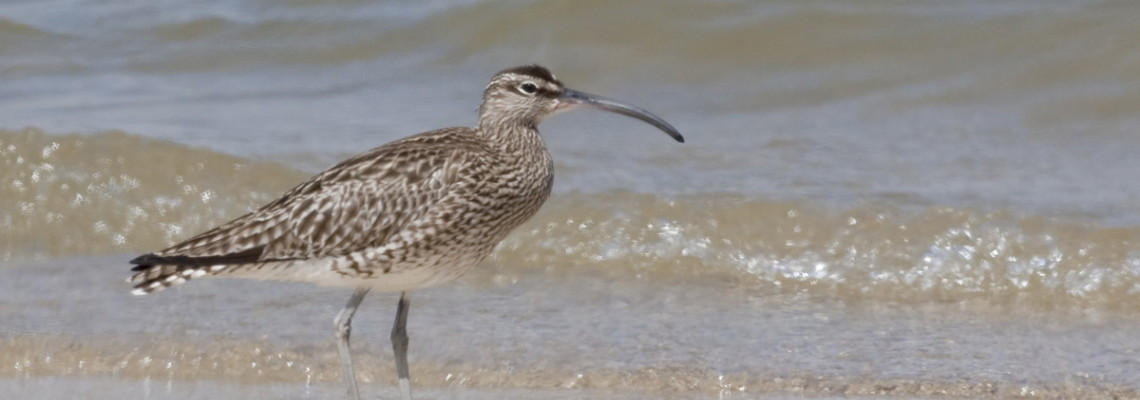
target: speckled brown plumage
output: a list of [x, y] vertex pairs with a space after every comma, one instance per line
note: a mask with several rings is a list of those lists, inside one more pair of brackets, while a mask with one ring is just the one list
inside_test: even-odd
[[[137, 292], [149, 293], [205, 275], [300, 281], [351, 287], [367, 286], [387, 290], [406, 290], [445, 282], [458, 276], [487, 256], [500, 239], [535, 213], [549, 195], [553, 178], [553, 162], [533, 123], [525, 120], [503, 125], [490, 135], [471, 128], [449, 128], [423, 133], [378, 147], [341, 163], [316, 176], [258, 210], [164, 250], [135, 258], [137, 272], [130, 280]], [[487, 87], [488, 97], [503, 89], [494, 82]]]
[[[149, 294], [203, 276], [232, 277], [306, 282], [357, 288], [336, 320], [338, 346], [349, 398], [359, 399], [349, 346], [350, 320], [369, 289], [407, 291], [453, 280], [483, 260], [510, 231], [534, 215], [550, 194], [553, 178], [553, 161], [536, 127], [545, 117], [583, 105], [632, 116], [658, 127], [678, 141], [684, 140], [672, 126], [645, 110], [608, 99], [565, 88], [546, 68], [533, 65], [504, 70], [495, 75], [484, 91], [477, 128], [448, 128], [422, 133], [381, 146], [343, 162], [308, 180], [262, 208], [166, 249], [132, 259], [134, 275], [128, 279], [137, 295]], [[405, 331], [408, 303], [405, 292], [401, 294], [392, 336], [402, 398], [411, 399], [406, 353], [409, 342]]]

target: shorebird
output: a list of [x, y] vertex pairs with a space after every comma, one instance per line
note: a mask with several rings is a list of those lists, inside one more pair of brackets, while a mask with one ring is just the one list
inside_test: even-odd
[[349, 349], [351, 319], [368, 291], [401, 291], [391, 337], [402, 399], [412, 399], [407, 362], [408, 337], [406, 331], [410, 290], [437, 285], [457, 278], [487, 257], [509, 232], [534, 215], [549, 196], [553, 180], [553, 161], [536, 127], [544, 118], [582, 106], [619, 113], [645, 121], [683, 143], [683, 136], [667, 122], [648, 111], [618, 101], [566, 88], [549, 70], [536, 64], [498, 71], [484, 90], [476, 128], [452, 127], [421, 133], [377, 147], [340, 163], [306, 181], [261, 208], [163, 250], [132, 258], [134, 275], [127, 279], [136, 295], [146, 295], [205, 276], [305, 282], [356, 289], [334, 321], [339, 355], [349, 399], [360, 399]]

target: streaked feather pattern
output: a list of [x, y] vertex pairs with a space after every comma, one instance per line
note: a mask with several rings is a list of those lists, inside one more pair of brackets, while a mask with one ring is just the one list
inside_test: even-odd
[[[427, 286], [450, 280], [483, 259], [508, 231], [530, 217], [549, 194], [553, 166], [535, 131], [529, 139], [526, 132], [517, 133], [533, 152], [535, 144], [542, 150], [521, 163], [517, 154], [506, 154], [470, 128], [449, 128], [416, 135], [375, 148], [345, 161], [308, 180], [262, 208], [171, 247], [133, 260], [137, 273], [129, 279], [138, 294], [150, 293], [204, 275], [307, 281], [342, 286], [368, 286], [393, 290]], [[446, 263], [453, 271], [434, 271], [435, 266]]]
[[[545, 117], [583, 105], [630, 116], [654, 125], [681, 143], [684, 138], [673, 127], [648, 111], [617, 101], [565, 88], [547, 69], [534, 65], [501, 70], [484, 89], [477, 128], [449, 128], [419, 134], [379, 147], [345, 161], [316, 176], [258, 210], [164, 250], [133, 259], [135, 275], [128, 279], [134, 286], [133, 294], [147, 294], [203, 276], [285, 280], [354, 287], [356, 291], [336, 318], [337, 345], [349, 398], [360, 399], [348, 345], [352, 316], [370, 289], [405, 291], [439, 284], [456, 278], [488, 256], [496, 244], [512, 230], [535, 214], [551, 192], [554, 165], [536, 126]], [[406, 327], [408, 303], [402, 292], [391, 336], [403, 400], [411, 400]]]

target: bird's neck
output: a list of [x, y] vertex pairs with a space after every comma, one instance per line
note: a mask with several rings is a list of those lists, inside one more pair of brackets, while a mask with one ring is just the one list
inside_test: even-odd
[[493, 146], [498, 148], [505, 153], [525, 154], [546, 153], [546, 147], [536, 127], [532, 125], [522, 124], [489, 123], [482, 120], [477, 133]]

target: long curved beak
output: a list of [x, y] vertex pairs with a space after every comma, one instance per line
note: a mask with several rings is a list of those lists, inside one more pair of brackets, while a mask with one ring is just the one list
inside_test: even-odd
[[677, 130], [668, 123], [659, 117], [644, 109], [615, 100], [591, 94], [569, 89], [564, 89], [559, 99], [571, 106], [581, 105], [617, 113], [638, 119], [654, 126], [663, 131], [678, 142], [684, 143], [684, 138]]

